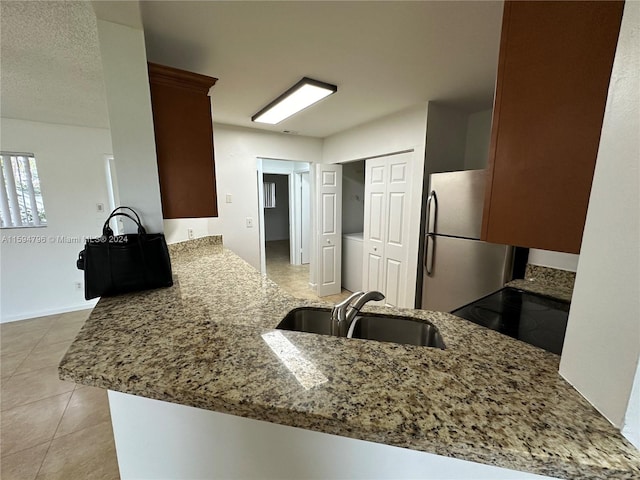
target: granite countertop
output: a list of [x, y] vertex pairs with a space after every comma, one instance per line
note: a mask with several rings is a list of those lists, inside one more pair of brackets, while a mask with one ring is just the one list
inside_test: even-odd
[[[176, 282], [171, 288], [101, 299], [61, 362], [58, 370], [62, 379], [136, 395], [261, 420], [438, 454], [507, 468], [563, 478], [597, 479], [640, 478], [640, 453], [558, 374], [559, 357], [446, 313], [406, 309], [400, 313], [433, 322], [441, 331], [447, 350], [272, 330], [290, 309], [303, 305], [327, 306], [293, 298], [229, 250], [202, 240], [171, 248]], [[290, 370], [269, 345], [275, 343], [292, 345], [297, 367]], [[365, 307], [369, 311], [399, 313], [400, 309]]]
[[506, 284], [506, 286], [532, 292], [561, 300], [567, 302], [571, 301], [576, 274], [573, 272], [552, 268], [533, 265], [527, 265], [524, 279], [516, 279]]

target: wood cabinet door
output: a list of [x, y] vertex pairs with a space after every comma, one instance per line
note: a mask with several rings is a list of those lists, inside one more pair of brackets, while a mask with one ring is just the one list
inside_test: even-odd
[[217, 203], [211, 106], [208, 91], [217, 79], [159, 65], [149, 64], [149, 74], [158, 167], [163, 213], [163, 218], [192, 218], [217, 216]]
[[504, 11], [483, 221], [482, 239], [490, 242], [574, 253], [579, 253], [597, 153], [609, 82], [622, 15], [623, 2], [616, 1], [554, 2], [522, 1], [506, 1]]

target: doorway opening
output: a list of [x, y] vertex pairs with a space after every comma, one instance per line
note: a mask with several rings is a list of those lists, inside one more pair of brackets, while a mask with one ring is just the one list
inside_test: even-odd
[[265, 232], [265, 251], [267, 267], [267, 273], [282, 264], [290, 264], [292, 251], [290, 228], [289, 175], [281, 174], [271, 174], [263, 173], [264, 205], [263, 209]]
[[259, 200], [261, 271], [286, 290], [298, 296], [307, 296], [313, 294], [310, 288], [311, 234], [311, 200], [310, 164], [306, 162], [266, 159], [258, 160], [258, 190]]
[[[341, 267], [335, 276], [345, 291], [381, 291], [385, 296], [384, 304], [395, 306], [413, 306], [413, 287], [408, 285], [409, 272], [414, 267], [409, 265], [409, 244], [413, 234], [410, 223], [413, 150], [410, 150], [343, 163], [336, 173], [341, 175], [341, 196], [335, 195], [337, 208], [341, 213], [341, 221], [337, 222], [342, 228], [335, 241], [341, 240]], [[332, 277], [335, 262], [326, 261], [318, 266], [318, 277], [327, 285]], [[320, 242], [323, 248], [330, 252], [333, 239], [327, 239], [326, 243]], [[332, 259], [331, 255], [325, 255], [321, 260]], [[331, 218], [323, 209], [321, 214]]]
[[363, 242], [364, 220], [365, 188], [365, 159], [341, 164], [343, 165], [342, 199], [342, 288], [352, 292], [361, 291], [363, 287], [362, 275], [363, 265]]

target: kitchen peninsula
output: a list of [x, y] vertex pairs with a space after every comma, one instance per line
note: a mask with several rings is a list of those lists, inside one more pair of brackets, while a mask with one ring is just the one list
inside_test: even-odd
[[[399, 451], [450, 462], [465, 460], [467, 476], [477, 468], [475, 478], [515, 478], [513, 470], [560, 478], [601, 479], [640, 478], [640, 453], [558, 374], [559, 357], [445, 313], [367, 306], [364, 310], [396, 313], [430, 321], [438, 327], [446, 345], [446, 350], [277, 330], [273, 329], [290, 309], [304, 305], [327, 306], [293, 298], [221, 244], [219, 236], [171, 245], [175, 282], [174, 287], [101, 299], [60, 364], [60, 378], [109, 390], [117, 449], [122, 476], [126, 479], [131, 458], [167, 465], [170, 461], [194, 475], [194, 463], [215, 455], [217, 447], [193, 452], [186, 447], [206, 442], [202, 423], [175, 422], [171, 416], [159, 417], [152, 427], [172, 436], [171, 428], [194, 432], [198, 443], [182, 437], [173, 439], [185, 448], [170, 455], [140, 443], [146, 432], [135, 431], [138, 412], [127, 418], [125, 409], [144, 401], [139, 416], [156, 407], [187, 413], [195, 419], [217, 414], [219, 421], [251, 422], [261, 428], [284, 429], [309, 435], [331, 434], [336, 441], [360, 442], [372, 449], [402, 447]], [[210, 433], [240, 447], [245, 463], [265, 458], [253, 453], [232, 429]], [[440, 471], [424, 471], [424, 478], [457, 478], [448, 474], [449, 463], [441, 463]], [[133, 454], [123, 434], [127, 421], [140, 446]], [[297, 462], [295, 445], [275, 445], [293, 464]], [[325, 464], [338, 461], [331, 452], [314, 452]], [[497, 477], [485, 470], [487, 464], [503, 468], [506, 476]], [[230, 474], [221, 463], [218, 471], [206, 470], [209, 478]], [[306, 464], [308, 478], [319, 475], [318, 465]], [[342, 470], [342, 477], [356, 478], [359, 472]], [[264, 478], [276, 470], [264, 463]], [[267, 459], [283, 468], [281, 459]], [[302, 447], [310, 451], [322, 442]], [[403, 469], [406, 465], [397, 463], [389, 468]], [[383, 454], [369, 458], [373, 465]], [[267, 436], [263, 443], [278, 443]]]

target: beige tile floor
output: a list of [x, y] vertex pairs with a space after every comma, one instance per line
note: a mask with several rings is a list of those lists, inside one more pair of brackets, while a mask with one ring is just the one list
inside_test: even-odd
[[118, 469], [106, 391], [59, 380], [57, 374], [57, 365], [88, 316], [89, 310], [8, 323], [0, 325], [0, 364], [1, 368], [0, 391], [1, 402], [0, 411], [0, 476], [3, 480], [64, 479], [119, 479]]
[[[86, 479], [119, 479], [118, 467], [106, 391], [58, 380], [57, 365], [87, 318], [90, 310], [80, 311], [8, 323], [0, 324], [0, 364], [1, 368], [0, 391], [0, 476], [1, 480]], [[289, 263], [288, 242], [267, 242], [267, 275], [286, 291], [300, 298], [319, 299], [309, 287], [309, 265], [296, 266]], [[322, 298], [330, 302], [338, 302], [350, 294], [346, 289], [341, 294]]]
[[[312, 299], [316, 300], [319, 298], [309, 286], [309, 265], [294, 265], [290, 264], [289, 250], [289, 240], [283, 240], [281, 241], [270, 241], [265, 243], [265, 247], [267, 276], [287, 292], [299, 298]], [[322, 300], [332, 303], [337, 303], [353, 293], [343, 288], [340, 294], [322, 297]]]

